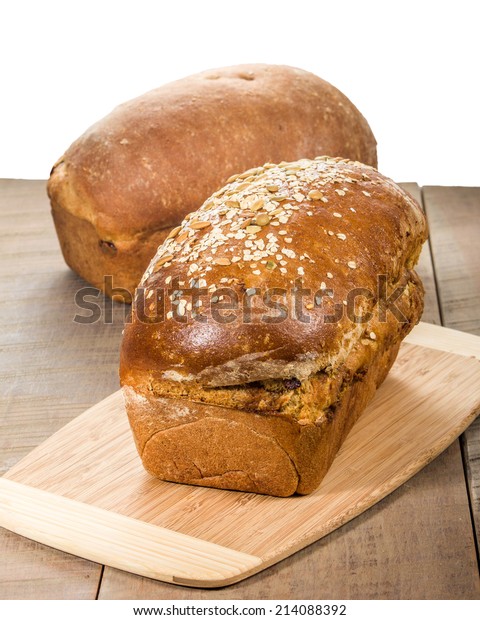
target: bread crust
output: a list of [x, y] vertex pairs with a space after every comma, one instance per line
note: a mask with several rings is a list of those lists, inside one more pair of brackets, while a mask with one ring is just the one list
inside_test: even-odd
[[[130, 422], [145, 469], [165, 480], [284, 496], [309, 493], [319, 485], [344, 439], [392, 366], [402, 340], [420, 318], [423, 310], [423, 287], [413, 268], [427, 234], [425, 217], [414, 199], [371, 167], [345, 160], [322, 157], [267, 166], [240, 175], [216, 193], [159, 247], [137, 290], [131, 322], [126, 325], [121, 351], [120, 374]], [[233, 321], [214, 321], [214, 310], [228, 289], [240, 298], [257, 289], [285, 290], [289, 309], [300, 285], [310, 292], [302, 302], [308, 320], [300, 320], [298, 308], [278, 322], [265, 322], [261, 303], [238, 314]], [[207, 304], [200, 306], [186, 300], [199, 286], [207, 291]], [[325, 291], [327, 280], [332, 292], [311, 304], [312, 292]], [[346, 310], [330, 321], [332, 307]], [[268, 381], [285, 382], [287, 393]]]
[[[65, 213], [57, 230], [67, 263], [92, 284], [104, 289], [104, 275], [113, 275], [113, 287], [124, 287], [132, 292], [152, 256], [152, 248], [160, 235], [178, 224], [187, 213], [194, 210], [233, 173], [270, 161], [291, 160], [325, 154], [358, 160], [376, 166], [376, 142], [367, 122], [351, 102], [333, 86], [309, 72], [291, 67], [259, 64], [234, 66], [207, 71], [161, 87], [123, 104], [90, 128], [73, 144], [54, 166], [48, 184], [48, 190], [54, 214]], [[81, 225], [89, 233], [84, 246], [78, 240], [77, 229]], [[107, 243], [115, 247], [115, 251], [106, 261], [104, 252]], [[89, 222], [96, 233], [83, 223]]]

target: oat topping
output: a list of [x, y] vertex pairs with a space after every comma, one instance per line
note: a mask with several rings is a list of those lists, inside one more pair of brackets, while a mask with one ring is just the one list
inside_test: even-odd
[[173, 238], [177, 236], [181, 229], [181, 226], [178, 226], [172, 229], [167, 237], [167, 240]]
[[265, 226], [269, 223], [271, 219], [269, 215], [264, 213], [262, 213], [255, 218], [255, 223], [256, 225], [261, 227]]
[[209, 221], [204, 221], [198, 220], [196, 221], [190, 222], [190, 228], [196, 230], [198, 230], [206, 228], [212, 225]]
[[[339, 158], [319, 157], [314, 160], [302, 160], [293, 163], [267, 164], [230, 178], [226, 186], [213, 194], [196, 212], [185, 217], [181, 225], [173, 229], [159, 248], [144, 276], [143, 285], [153, 273], [161, 274], [163, 268], [176, 264], [185, 264], [186, 276], [195, 278], [199, 288], [207, 288], [206, 275], [215, 266], [236, 266], [239, 281], [247, 278], [245, 286], [248, 295], [253, 295], [266, 273], [277, 271], [292, 281], [299, 275], [307, 277], [315, 273], [315, 261], [302, 248], [299, 255], [289, 247], [295, 237], [295, 220], [299, 210], [311, 217], [323, 212], [332, 215], [341, 225], [345, 217], [341, 199], [349, 193], [348, 185], [370, 179], [365, 172], [359, 171], [357, 178], [353, 178], [337, 164], [346, 161]], [[320, 233], [333, 237], [332, 244], [344, 242], [348, 235], [334, 226], [331, 222], [332, 229], [326, 229], [319, 225], [318, 242], [322, 244]], [[186, 302], [174, 304], [180, 316], [193, 309]], [[305, 261], [305, 267], [289, 266], [291, 260]], [[349, 260], [346, 265], [351, 269], [357, 269], [355, 260]], [[233, 283], [233, 278], [221, 278], [220, 284]], [[329, 197], [334, 200], [337, 210], [333, 211], [329, 205]], [[171, 284], [172, 276], [168, 275], [164, 281], [165, 285]], [[363, 164], [349, 161], [350, 165], [364, 168]], [[334, 280], [334, 274], [327, 272], [325, 277]], [[196, 310], [201, 312], [201, 304], [195, 304]], [[349, 213], [357, 213], [353, 207], [349, 207]], [[208, 289], [211, 293], [217, 289], [211, 285]], [[232, 247], [231, 238], [239, 242]], [[322, 281], [320, 288], [324, 291], [326, 284]], [[172, 312], [167, 312], [167, 318], [172, 318]], [[338, 258], [330, 257], [338, 264]], [[363, 190], [365, 196], [371, 195]]]

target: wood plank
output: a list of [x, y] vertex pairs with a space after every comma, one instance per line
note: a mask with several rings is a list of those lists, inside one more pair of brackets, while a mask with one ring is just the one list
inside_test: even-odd
[[480, 334], [480, 274], [480, 188], [424, 187], [423, 193], [430, 229], [439, 296], [445, 326], [475, 334]]
[[[85, 325], [72, 321], [79, 311], [75, 303], [75, 293], [86, 284], [64, 265], [51, 219], [44, 181], [4, 181], [0, 182], [0, 223], [2, 254], [0, 266], [0, 283], [2, 294], [0, 301], [1, 330], [0, 341], [3, 354], [0, 359], [0, 381], [3, 387], [0, 415], [0, 473], [6, 470], [24, 455], [71, 419], [118, 388], [118, 346], [123, 326], [124, 306], [101, 299], [102, 316], [95, 324]], [[104, 319], [111, 311], [114, 321], [107, 325]]]
[[[115, 347], [108, 345], [108, 337], [121, 334], [121, 321], [117, 315], [115, 325], [80, 325], [72, 322], [75, 311], [74, 292], [85, 284], [64, 266], [54, 231], [43, 181], [0, 180], [0, 243], [3, 251], [0, 266], [0, 284], [2, 291], [0, 302], [0, 349], [0, 382], [2, 386], [0, 401], [0, 472], [4, 472], [41, 442], [90, 405], [117, 388]], [[101, 573], [101, 566], [60, 552], [0, 529], [0, 546], [2, 557], [0, 564], [0, 599], [16, 599], [95, 598]]]
[[[480, 334], [480, 188], [458, 187], [424, 187], [423, 194], [430, 229], [439, 295], [442, 307], [443, 322], [446, 326], [472, 333]], [[477, 540], [477, 550], [480, 546], [480, 421], [477, 420], [461, 438], [463, 448], [468, 487]]]
[[[424, 245], [417, 265], [416, 270], [421, 278], [425, 289], [425, 296], [424, 300], [425, 306], [422, 320], [437, 325], [441, 325], [441, 321], [439, 305], [437, 296], [436, 285], [432, 263], [430, 239]], [[412, 195], [423, 208], [423, 203], [421, 190], [416, 183], [402, 183], [401, 186]]]
[[97, 592], [101, 567], [97, 564], [46, 546], [19, 536], [0, 527], [0, 550], [1, 555], [0, 570], [0, 600], [94, 599]]

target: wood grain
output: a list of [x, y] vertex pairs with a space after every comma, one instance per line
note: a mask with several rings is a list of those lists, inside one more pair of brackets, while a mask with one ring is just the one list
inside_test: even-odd
[[[0, 400], [0, 472], [4, 472], [26, 454], [88, 406], [117, 388], [115, 377], [115, 348], [107, 345], [108, 334], [115, 330], [120, 334], [121, 326], [99, 324], [86, 328], [72, 322], [75, 310], [74, 292], [85, 283], [67, 269], [60, 254], [51, 221], [44, 181], [0, 180], [0, 242], [1, 246], [0, 281], [2, 292], [0, 300], [0, 382], [2, 389]], [[48, 548], [0, 529], [0, 546], [2, 557], [0, 564], [0, 599], [95, 598], [102, 566]], [[99, 364], [96, 373], [91, 370], [92, 363]]]
[[[480, 334], [480, 244], [479, 240], [480, 208], [480, 188], [446, 187], [427, 187], [422, 190], [428, 218], [439, 293], [442, 305], [443, 325], [473, 333]], [[477, 544], [477, 551], [480, 547], [480, 421], [477, 420], [461, 438], [472, 513], [475, 525]]]
[[[87, 285], [66, 267], [61, 256], [52, 223], [44, 182], [0, 180], [0, 205], [2, 258], [0, 269], [0, 284], [2, 291], [0, 306], [2, 320], [1, 333], [0, 381], [4, 387], [0, 417], [0, 472], [5, 471], [33, 448], [74, 417], [118, 388], [118, 349], [125, 310], [123, 306], [101, 299], [102, 318], [89, 326], [73, 322], [76, 314], [89, 314], [75, 306], [75, 293]], [[111, 323], [104, 322], [110, 313], [114, 316]]]
[[0, 532], [0, 548], [1, 552], [0, 573], [0, 600], [79, 599], [92, 599], [96, 597], [101, 569], [100, 565], [63, 552], [22, 537], [2, 528]]
[[[56, 494], [49, 493], [34, 487], [13, 482], [7, 478], [0, 478], [0, 523], [11, 530], [44, 543], [99, 562], [108, 561], [110, 565], [128, 568], [131, 572], [174, 583], [227, 583], [253, 571], [262, 563], [260, 558], [224, 547], [168, 529], [159, 527], [139, 519], [134, 519]], [[76, 484], [75, 472], [71, 473], [72, 482]]]
[[[2, 285], [0, 343], [4, 353], [0, 360], [0, 378], [3, 387], [0, 408], [0, 469], [5, 471], [52, 433], [77, 414], [115, 390], [117, 386], [116, 358], [124, 311], [122, 306], [106, 302], [104, 314], [113, 313], [112, 324], [79, 325], [71, 324], [75, 309], [73, 295], [84, 283], [64, 266], [52, 226], [43, 181], [0, 181], [0, 240], [2, 251], [0, 278]], [[99, 598], [254, 598], [467, 598], [478, 596], [478, 573], [468, 571], [472, 541], [461, 459], [457, 443], [389, 497], [327, 537], [258, 575], [223, 590], [192, 590], [139, 577], [106, 567], [99, 594]], [[97, 566], [0, 530], [0, 546], [3, 560], [0, 564], [0, 598], [79, 598], [93, 596], [101, 570]], [[438, 323], [438, 308], [427, 302], [424, 320]], [[426, 270], [419, 269], [423, 278], [433, 276], [431, 265], [426, 259]], [[467, 222], [473, 234], [479, 235], [478, 219]], [[62, 580], [56, 567], [62, 566]]]
[[480, 292], [480, 247], [478, 229], [480, 221], [480, 188], [462, 188], [424, 187], [423, 193], [433, 250], [433, 255], [444, 326], [472, 333], [480, 334], [480, 312], [479, 308]]
[[[278, 498], [172, 484], [153, 479], [145, 473], [133, 446], [120, 391], [115, 393], [77, 418], [12, 468], [0, 482], [0, 524], [30, 537], [91, 559], [164, 580], [205, 587], [214, 587], [231, 583], [274, 563], [327, 534], [359, 514], [403, 483], [450, 444], [475, 417], [480, 406], [480, 339], [470, 335], [478, 360], [410, 344], [403, 344], [397, 362], [371, 404], [354, 427], [319, 489], [306, 497]], [[436, 327], [435, 345], [441, 349], [443, 328]]]

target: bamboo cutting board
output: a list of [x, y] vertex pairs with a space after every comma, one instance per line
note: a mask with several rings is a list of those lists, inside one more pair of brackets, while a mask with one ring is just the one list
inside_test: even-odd
[[216, 587], [234, 583], [273, 564], [336, 529], [393, 491], [441, 452], [473, 421], [480, 406], [480, 349], [480, 337], [421, 323], [403, 344], [397, 362], [367, 410], [353, 428], [319, 489], [309, 496], [281, 498], [173, 484], [153, 479], [143, 469], [133, 444], [120, 392], [113, 394], [68, 424], [17, 464], [0, 481], [0, 525], [29, 538], [100, 563], [164, 581], [199, 587]]

